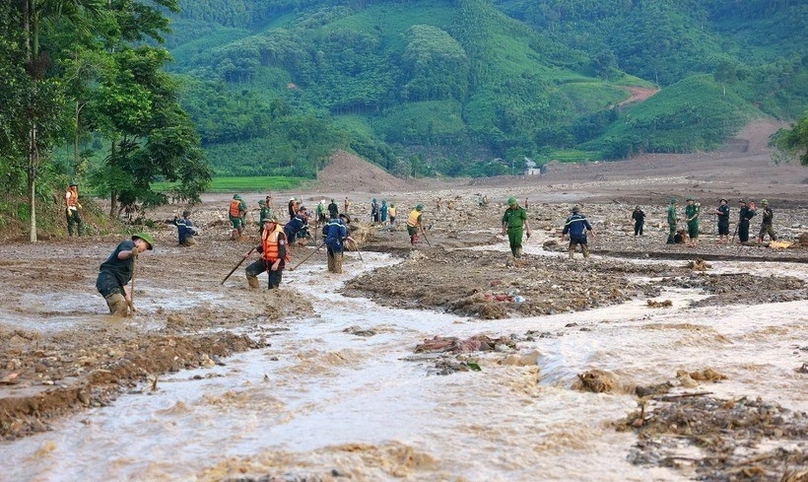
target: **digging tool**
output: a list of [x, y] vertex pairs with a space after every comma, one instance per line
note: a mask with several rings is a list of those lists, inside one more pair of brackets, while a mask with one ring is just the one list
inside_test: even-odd
[[244, 256], [232, 270], [228, 273], [226, 277], [222, 280], [221, 285], [223, 285], [227, 280], [241, 265], [252, 253], [256, 248], [254, 246], [249, 252], [244, 255]]
[[421, 225], [421, 231], [423, 236], [427, 243], [429, 247], [431, 247], [431, 243], [426, 235], [426, 230]]
[[311, 253], [294, 267], [290, 268], [290, 271], [294, 271], [296, 269], [310, 258], [316, 253], [326, 244], [324, 240], [312, 253]]
[[364, 263], [359, 246], [357, 242], [352, 238], [346, 238], [349, 239], [353, 242], [360, 259], [360, 260], [364, 266]]
[[[135, 282], [136, 268], [137, 264], [136, 262], [137, 258], [136, 254], [133, 258], [133, 262], [131, 284], [129, 294], [128, 305], [133, 314], [137, 311], [134, 305], [134, 296]], [[137, 246], [133, 249], [138, 250]]]

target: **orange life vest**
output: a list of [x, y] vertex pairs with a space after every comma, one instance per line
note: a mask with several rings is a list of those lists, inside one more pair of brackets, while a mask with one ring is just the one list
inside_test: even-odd
[[[279, 238], [283, 231], [283, 227], [279, 224], [275, 224], [275, 229], [271, 232], [267, 229], [262, 230], [262, 249], [263, 251], [262, 256], [265, 261], [274, 262], [279, 259]], [[289, 262], [289, 257], [287, 256], [285, 261]]]
[[78, 203], [78, 196], [77, 191], [74, 191], [69, 189], [66, 193], [66, 201], [67, 207], [71, 208], [73, 207], [77, 207]]
[[418, 224], [418, 218], [421, 216], [422, 212], [420, 211], [414, 210], [409, 213], [408, 218], [406, 224], [411, 227], [416, 227]]
[[229, 212], [230, 216], [236, 217], [240, 217], [241, 215], [241, 201], [236, 199], [232, 199], [230, 204], [230, 208]]

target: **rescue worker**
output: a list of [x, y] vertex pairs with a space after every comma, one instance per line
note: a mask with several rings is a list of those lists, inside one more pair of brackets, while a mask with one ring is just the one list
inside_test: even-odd
[[188, 247], [196, 245], [197, 243], [193, 237], [199, 233], [197, 229], [189, 218], [191, 213], [188, 209], [182, 212], [182, 218], [179, 218], [175, 215], [173, 223], [178, 229], [178, 244], [182, 246]]
[[104, 298], [112, 315], [117, 316], [128, 316], [134, 309], [129, 283], [133, 277], [135, 260], [139, 254], [154, 248], [153, 237], [147, 233], [140, 233], [132, 236], [130, 240], [123, 240], [100, 266], [100, 270], [96, 283], [97, 290]]
[[344, 246], [344, 240], [350, 239], [346, 224], [342, 217], [333, 217], [322, 227], [322, 233], [327, 247], [328, 263], [328, 271], [334, 273], [341, 274], [342, 270]]
[[418, 234], [423, 227], [422, 212], [424, 208], [423, 204], [419, 204], [409, 213], [406, 224], [408, 233], [410, 237], [411, 246], [415, 246], [418, 241]]
[[382, 224], [386, 224], [387, 220], [388, 212], [388, 207], [386, 199], [383, 199], [381, 203], [380, 210], [380, 220]]
[[282, 279], [282, 273], [285, 265], [291, 261], [287, 251], [288, 242], [282, 226], [278, 222], [277, 218], [273, 216], [267, 220], [261, 234], [261, 243], [255, 249], [263, 256], [245, 268], [246, 277], [250, 288], [259, 289], [258, 275], [264, 272], [268, 272], [268, 289], [278, 289]]
[[294, 197], [291, 197], [288, 203], [288, 213], [291, 221], [296, 215], [299, 208], [299, 204], [298, 203]]
[[290, 245], [297, 239], [300, 245], [304, 244], [307, 232], [308, 219], [307, 210], [303, 205], [298, 210], [297, 214], [288, 222], [282, 228]]
[[395, 222], [397, 215], [397, 209], [395, 206], [395, 204], [391, 203], [388, 211], [389, 217], [389, 226], [392, 230], [395, 226]]
[[371, 219], [374, 224], [379, 222], [379, 205], [376, 198], [373, 198], [371, 202]]
[[273, 217], [271, 208], [268, 205], [266, 200], [259, 200], [258, 203], [260, 208], [259, 221], [259, 235], [263, 231], [263, 227], [269, 219]]
[[634, 222], [634, 236], [643, 235], [643, 231], [645, 214], [640, 206], [636, 206], [633, 212], [631, 217]]
[[325, 199], [322, 199], [318, 204], [316, 208], [316, 220], [317, 224], [324, 224], [328, 221], [327, 214], [327, 207], [325, 203]]
[[669, 204], [667, 212], [667, 222], [669, 226], [669, 235], [666, 244], [675, 244], [674, 238], [676, 234], [677, 230], [678, 216], [677, 217], [676, 207], [678, 202], [676, 198], [671, 198]]
[[230, 202], [229, 213], [229, 218], [232, 226], [231, 239], [236, 240], [241, 236], [245, 227], [245, 218], [247, 210], [246, 204], [239, 194], [235, 194]]
[[509, 245], [514, 258], [520, 258], [522, 253], [522, 242], [523, 232], [529, 238], [531, 234], [528, 221], [526, 210], [518, 205], [518, 200], [514, 197], [510, 197], [507, 201], [508, 207], [505, 211], [501, 220], [501, 234], [504, 235], [507, 233], [509, 241]]
[[688, 245], [692, 247], [696, 247], [699, 234], [699, 226], [700, 204], [695, 202], [695, 201], [692, 197], [688, 197], [686, 201], [685, 212], [685, 221], [687, 225], [687, 230], [689, 241]]
[[720, 206], [712, 213], [717, 216], [717, 226], [719, 239], [718, 240], [719, 243], [728, 242], [729, 234], [729, 224], [730, 210], [727, 199], [720, 199]]
[[737, 229], [740, 244], [747, 244], [749, 237], [749, 222], [755, 214], [755, 210], [754, 207], [749, 207], [744, 199], [739, 199], [739, 219]]
[[562, 233], [562, 243], [565, 236], [569, 235], [570, 240], [569, 245], [569, 258], [574, 259], [575, 245], [580, 245], [584, 258], [588, 258], [590, 253], [587, 242], [587, 230], [594, 236], [594, 232], [590, 224], [584, 215], [580, 214], [580, 208], [576, 206], [572, 208], [572, 215], [567, 218]]
[[338, 207], [338, 205], [336, 204], [334, 199], [330, 199], [332, 200], [328, 206], [328, 211], [330, 218], [334, 218], [338, 217], [339, 212]]
[[777, 238], [773, 230], [773, 212], [767, 200], [763, 199], [761, 203], [763, 207], [762, 218], [758, 239], [760, 245], [763, 241], [764, 235], [768, 234], [770, 238], [770, 241], [776, 241]]
[[83, 221], [80, 215], [79, 211], [82, 207], [78, 199], [77, 184], [71, 181], [65, 195], [66, 207], [66, 216], [68, 232], [69, 236], [73, 237], [74, 228], [74, 224], [77, 228], [77, 236], [83, 236]]

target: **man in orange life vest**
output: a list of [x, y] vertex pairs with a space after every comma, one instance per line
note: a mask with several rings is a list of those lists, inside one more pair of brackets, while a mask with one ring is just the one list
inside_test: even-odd
[[75, 183], [70, 183], [65, 195], [66, 207], [66, 217], [69, 236], [73, 236], [74, 226], [75, 224], [77, 227], [77, 232], [78, 236], [83, 236], [83, 222], [79, 213], [81, 205], [78, 201], [77, 184]]
[[229, 213], [229, 218], [232, 225], [231, 239], [238, 239], [241, 235], [245, 227], [245, 217], [247, 210], [246, 204], [239, 194], [235, 194], [230, 202]]
[[266, 271], [268, 272], [268, 289], [279, 288], [282, 277], [282, 272], [287, 262], [291, 261], [287, 253], [287, 240], [283, 228], [278, 222], [277, 218], [273, 216], [265, 223], [264, 228], [261, 234], [261, 244], [256, 248], [258, 252], [262, 254], [262, 258], [247, 266], [245, 270], [248, 283], [251, 288], [259, 288], [258, 275]]

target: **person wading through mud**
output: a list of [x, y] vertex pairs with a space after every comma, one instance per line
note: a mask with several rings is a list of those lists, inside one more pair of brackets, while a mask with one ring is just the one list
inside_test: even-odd
[[771, 241], [776, 241], [777, 239], [773, 229], [773, 210], [770, 208], [767, 200], [763, 199], [761, 203], [763, 207], [762, 212], [762, 217], [758, 240], [759, 245], [763, 243], [764, 235], [768, 234]]
[[231, 239], [236, 240], [240, 238], [245, 228], [245, 218], [247, 211], [247, 207], [241, 196], [236, 193], [230, 203], [229, 212], [229, 219], [232, 226]]
[[719, 207], [712, 213], [717, 216], [718, 243], [724, 243], [728, 242], [729, 234], [729, 226], [730, 210], [727, 199], [721, 198]]
[[78, 200], [77, 183], [70, 183], [65, 195], [66, 209], [66, 216], [68, 232], [69, 236], [73, 237], [74, 228], [74, 224], [77, 228], [77, 236], [83, 236], [83, 221], [80, 215], [79, 211], [82, 207]]
[[634, 222], [634, 236], [643, 235], [644, 220], [646, 215], [640, 206], [636, 206], [633, 212], [631, 217]]
[[307, 233], [308, 221], [308, 215], [306, 206], [301, 206], [298, 210], [297, 214], [288, 222], [283, 227], [287, 240], [290, 245], [297, 239], [299, 245], [305, 245], [305, 241]]
[[322, 233], [327, 247], [328, 265], [328, 271], [333, 273], [342, 274], [344, 243], [346, 239], [354, 240], [348, 235], [347, 224], [351, 222], [347, 215], [342, 214], [337, 217], [333, 217], [322, 227]]
[[748, 206], [744, 199], [739, 199], [739, 219], [737, 227], [739, 242], [742, 244], [746, 244], [749, 239], [749, 225], [750, 221], [755, 214], [755, 208]]
[[397, 215], [397, 208], [396, 208], [394, 203], [391, 203], [388, 211], [389, 215], [389, 229], [392, 229], [391, 230], [395, 228], [395, 222]]
[[104, 298], [112, 315], [117, 316], [129, 316], [130, 310], [134, 313], [134, 305], [132, 299], [132, 294], [128, 285], [133, 278], [135, 261], [138, 255], [148, 250], [153, 250], [154, 246], [152, 235], [146, 233], [140, 233], [132, 236], [131, 240], [122, 241], [104, 262], [100, 266], [100, 270], [96, 283], [97, 290]]
[[[262, 255], [261, 259], [252, 263], [245, 268], [245, 274], [250, 288], [259, 289], [258, 275], [264, 272], [268, 272], [268, 289], [278, 289], [282, 279], [282, 273], [285, 265], [291, 261], [287, 250], [288, 242], [282, 226], [278, 222], [277, 218], [273, 217], [268, 219], [261, 234], [261, 243], [255, 249]], [[249, 256], [250, 251], [245, 256]]]
[[526, 210], [518, 205], [518, 200], [514, 197], [510, 197], [507, 202], [509, 207], [505, 211], [501, 220], [501, 235], [507, 234], [511, 251], [514, 258], [521, 258], [522, 252], [522, 238], [525, 233], [529, 239], [531, 233]]
[[173, 223], [177, 228], [178, 232], [178, 244], [185, 247], [195, 246], [197, 243], [194, 237], [198, 233], [197, 229], [189, 218], [191, 213], [188, 209], [182, 212], [182, 218], [179, 218], [175, 215]]
[[580, 214], [580, 208], [576, 206], [572, 208], [572, 215], [567, 218], [562, 234], [562, 242], [567, 234], [570, 239], [568, 251], [570, 260], [574, 258], [575, 246], [580, 244], [584, 258], [588, 258], [590, 253], [587, 242], [587, 230], [594, 236], [594, 232], [590, 224], [584, 215]]
[[410, 237], [411, 246], [415, 246], [419, 239], [418, 235], [423, 226], [422, 214], [424, 207], [422, 204], [418, 204], [409, 214], [406, 223], [408, 233]]
[[675, 244], [674, 238], [677, 233], [677, 229], [678, 217], [676, 210], [677, 204], [678, 202], [676, 198], [671, 198], [669, 204], [667, 212], [667, 222], [669, 226], [669, 235], [667, 239], [666, 244]]

